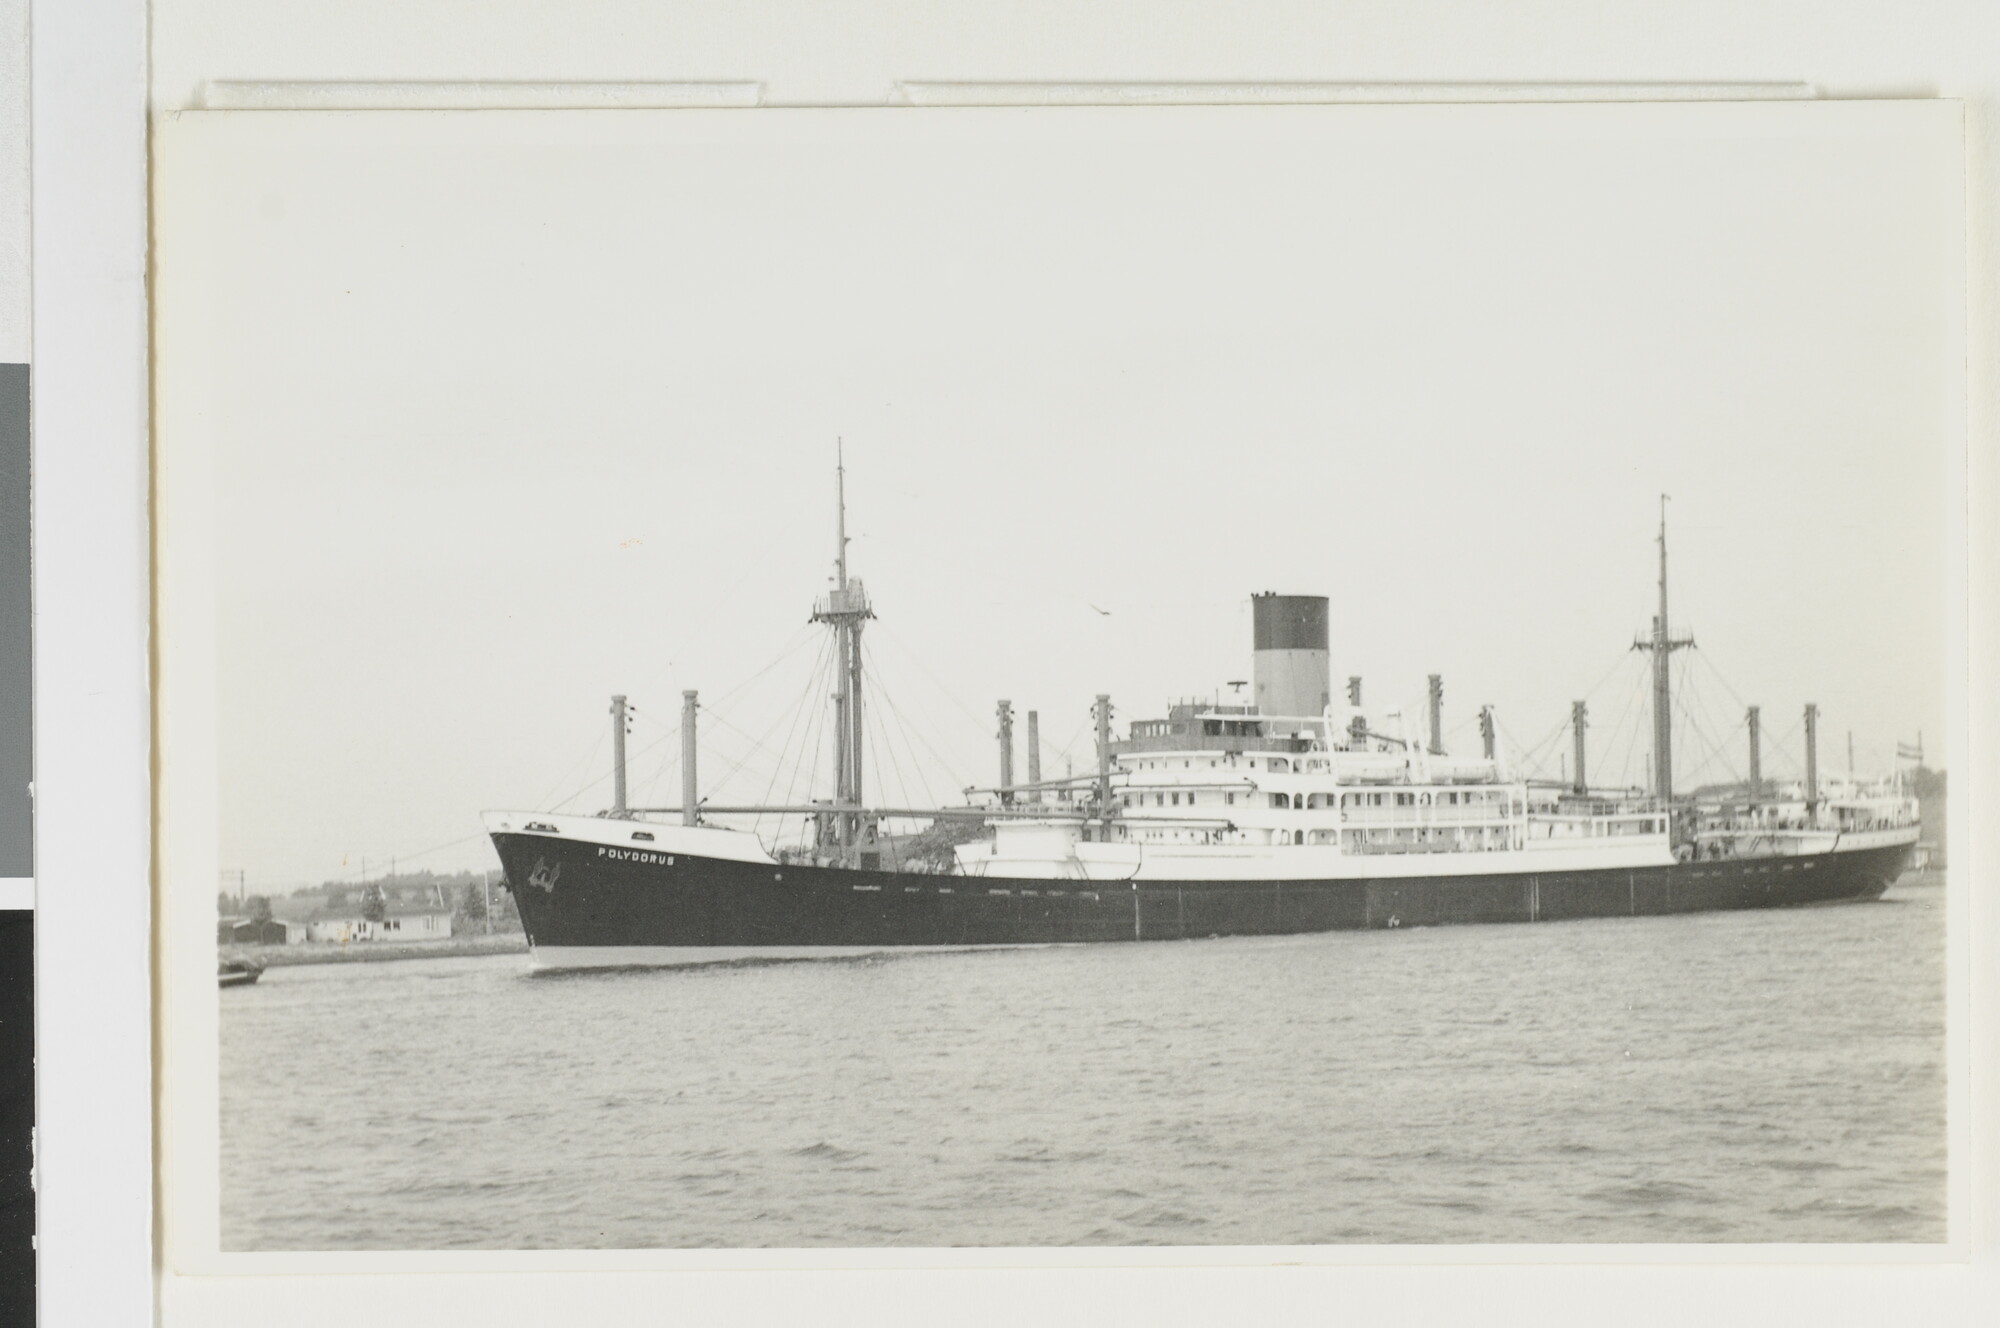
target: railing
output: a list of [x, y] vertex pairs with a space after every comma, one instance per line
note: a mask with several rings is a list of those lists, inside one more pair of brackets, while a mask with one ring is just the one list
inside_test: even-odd
[[1536, 838], [1599, 838], [1656, 834], [1665, 834], [1665, 816], [1659, 813], [1634, 813], [1606, 816], [1533, 816], [1529, 818], [1530, 836]]
[[1216, 695], [1170, 698], [1167, 704], [1170, 717], [1176, 712], [1190, 715], [1207, 714], [1238, 719], [1252, 719], [1263, 718], [1258, 710], [1246, 700], [1227, 701]]
[[[1505, 804], [1464, 806], [1364, 807], [1339, 809], [1342, 823], [1359, 828], [1376, 825], [1482, 825], [1507, 824], [1519, 819], [1518, 814], [1511, 814]], [[1335, 810], [1331, 808], [1307, 808], [1308, 811]]]
[[1493, 844], [1440, 841], [1389, 841], [1367, 842], [1344, 846], [1348, 852], [1357, 856], [1494, 853], [1518, 850], [1519, 845], [1510, 838]]

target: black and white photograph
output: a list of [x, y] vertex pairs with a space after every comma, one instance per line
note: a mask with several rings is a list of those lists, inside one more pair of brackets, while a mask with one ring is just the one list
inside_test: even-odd
[[1444, 1247], [1941, 1247], [1953, 1238], [1951, 959], [1963, 896], [1965, 235], [1960, 112], [1951, 102], [1855, 102], [170, 115], [155, 130], [155, 501], [162, 1239], [175, 1266], [224, 1270], [233, 1256], [522, 1251], [1274, 1250], [1271, 1260]]

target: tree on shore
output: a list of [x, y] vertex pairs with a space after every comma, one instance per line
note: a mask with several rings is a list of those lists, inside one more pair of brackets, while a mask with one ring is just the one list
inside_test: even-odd
[[1941, 852], [1948, 841], [1946, 814], [1948, 803], [1947, 771], [1920, 767], [1913, 772], [1912, 789], [1919, 801], [1919, 814], [1923, 829], [1922, 839], [1936, 845]]
[[949, 873], [956, 860], [955, 850], [959, 846], [990, 838], [993, 832], [978, 820], [939, 818], [923, 831], [903, 841], [899, 847], [899, 857], [902, 869], [938, 873]]

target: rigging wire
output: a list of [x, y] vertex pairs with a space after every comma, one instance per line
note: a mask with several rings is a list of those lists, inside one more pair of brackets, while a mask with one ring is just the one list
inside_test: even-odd
[[1587, 705], [1596, 695], [1599, 690], [1630, 662], [1632, 653], [1629, 649], [1621, 652], [1611, 666], [1581, 698]]
[[[876, 681], [875, 687], [905, 734], [905, 744], [914, 757], [914, 747], [907, 741], [912, 735], [921, 744], [941, 773], [955, 780], [961, 761], [947, 758], [931, 740], [930, 733], [943, 731], [939, 725], [918, 722], [925, 716], [911, 713], [922, 708], [918, 699], [899, 687], [892, 690], [885, 681], [890, 675], [878, 655], [865, 640], [863, 646], [864, 656]], [[974, 713], [957, 694], [948, 690], [919, 658], [891, 632], [883, 635], [904, 657], [913, 661], [925, 677], [945, 694], [948, 700], [978, 728], [983, 745], [986, 721]]]
[[1677, 753], [1685, 750], [1691, 758], [1695, 755], [1695, 741], [1698, 735], [1698, 726], [1689, 702], [1686, 676], [1692, 662], [1685, 653], [1677, 660], [1669, 657], [1670, 707], [1669, 732], [1672, 751]]
[[[748, 686], [769, 673], [811, 638], [802, 631], [781, 653], [762, 669], [717, 700], [718, 705], [742, 693]], [[548, 806], [548, 798], [553, 796], [554, 789], [540, 801], [539, 809], [551, 812], [561, 812], [586, 794], [613, 778], [615, 771], [608, 771], [578, 788], [560, 803]], [[676, 737], [681, 729], [677, 719], [666, 731], [627, 755], [628, 769], [641, 758], [658, 749]], [[650, 713], [628, 703], [628, 713], [649, 723], [666, 721], [653, 721]], [[602, 728], [585, 765], [594, 760], [602, 743], [603, 733]], [[661, 776], [657, 774], [647, 787], [654, 787]]]
[[1803, 728], [1803, 715], [1778, 737], [1769, 743], [1766, 750], [1778, 758], [1793, 779], [1803, 780], [1803, 756], [1794, 756], [1790, 745], [1794, 738], [1800, 735]]
[[[1499, 719], [1496, 708], [1496, 723], [1511, 748], [1517, 753], [1515, 760], [1522, 767], [1531, 769], [1544, 780], [1549, 777], [1545, 760], [1556, 751], [1553, 745], [1572, 729], [1572, 718], [1564, 718], [1532, 745], [1523, 748]], [[1609, 667], [1580, 697], [1587, 707], [1629, 661], [1630, 651], [1619, 654]], [[1449, 732], [1453, 736], [1478, 722], [1476, 713]], [[1628, 693], [1627, 703], [1629, 709], [1630, 697]]]
[[1697, 648], [1690, 652], [1700, 657], [1703, 664], [1714, 677], [1738, 704], [1739, 708], [1747, 711], [1749, 704], [1735, 690], [1711, 659], [1707, 657], [1706, 653]]
[[[829, 650], [819, 689], [818, 703], [811, 708], [811, 734], [814, 745], [812, 761], [794, 772], [794, 777], [803, 772], [805, 779], [805, 802], [818, 802], [820, 780], [827, 779], [826, 795], [829, 801], [838, 790], [838, 775], [828, 778], [821, 755], [827, 736], [836, 726], [836, 711], [828, 703], [833, 697], [839, 669], [838, 652], [832, 645], [834, 638], [829, 634]], [[813, 838], [812, 824], [804, 821], [802, 813], [801, 838]], [[785, 804], [798, 806], [788, 793]]]
[[[784, 722], [783, 715], [773, 726], [773, 730], [760, 739], [719, 713], [706, 712], [709, 719], [725, 728], [749, 744], [749, 750], [716, 785], [719, 790], [727, 785], [729, 780], [758, 757], [775, 762], [782, 758], [768, 749], [768, 739], [774, 735], [777, 725]], [[775, 763], [772, 767], [773, 781], [779, 768]]]
[[[603, 774], [577, 790], [561, 803], [552, 808], [545, 809], [553, 812], [561, 812], [588, 792], [614, 778], [615, 770], [606, 770]], [[628, 766], [633, 759], [645, 755], [676, 737], [680, 731], [677, 723], [673, 729], [628, 756]]]
[[[904, 750], [910, 759], [911, 767], [924, 794], [924, 805], [935, 806], [936, 801], [924, 773], [923, 764], [918, 758], [910, 739], [910, 725], [905, 721], [893, 695], [880, 683], [880, 674], [876, 670], [875, 657], [871, 649], [864, 644], [864, 658], [871, 673], [877, 680], [875, 689], [877, 697], [883, 704], [875, 708], [878, 720], [882, 723], [886, 743], [889, 730], [887, 718], [878, 713], [885, 710], [896, 720], [896, 732], [902, 737]], [[894, 760], [892, 746], [890, 755]]]
[[1693, 746], [1697, 740], [1707, 748], [1707, 757], [1691, 764], [1684, 778], [1692, 785], [1700, 775], [1718, 761], [1722, 761], [1724, 770], [1733, 778], [1737, 778], [1735, 768], [1727, 762], [1725, 739], [1733, 734], [1734, 730], [1722, 731], [1708, 712], [1704, 698], [1690, 684], [1689, 674], [1694, 670], [1691, 659], [1683, 670], [1682, 683], [1674, 698], [1684, 722], [1683, 733], [1691, 757], [1699, 754]]
[[[882, 706], [871, 706], [864, 713], [864, 726], [872, 720], [877, 734], [876, 747], [889, 753], [889, 767], [894, 773], [901, 803], [905, 807], [910, 805], [909, 790], [902, 773], [900, 763], [895, 760], [893, 749], [889, 747], [886, 727], [880, 713]], [[878, 823], [877, 850], [888, 852], [892, 870], [900, 870], [900, 853], [893, 834], [883, 834]], [[874, 768], [883, 768], [879, 756]], [[882, 782], [886, 788], [888, 782], [885, 777]], [[882, 695], [877, 687], [878, 698]]]
[[897, 733], [902, 738], [905, 754], [908, 756], [919, 786], [923, 792], [924, 805], [934, 807], [938, 805], [938, 801], [925, 773], [924, 767], [911, 743], [907, 725], [897, 716]]
[[1515, 753], [1515, 763], [1525, 772], [1543, 779], [1548, 777], [1545, 762], [1551, 743], [1563, 733], [1568, 724], [1560, 725], [1539, 739], [1530, 747], [1524, 748], [1515, 738], [1505, 723], [1496, 716], [1496, 727], [1509, 746]]
[[[760, 756], [765, 756], [753, 742], [729, 767], [713, 786], [717, 796], [726, 796], [736, 777], [747, 769], [754, 779], [762, 772], [757, 765]], [[725, 760], [730, 759], [730, 753], [717, 744], [718, 754]]]
[[[1650, 786], [1651, 770], [1642, 772], [1642, 778], [1635, 783], [1633, 776], [1634, 759], [1641, 735], [1650, 731], [1652, 666], [1649, 662], [1631, 671], [1631, 680], [1616, 718], [1606, 738], [1603, 750], [1607, 753], [1618, 752], [1616, 774], [1626, 789]], [[1617, 741], [1621, 732], [1626, 738], [1621, 752]], [[1633, 652], [1627, 651], [1625, 658], [1630, 661]]]
[[1743, 782], [1736, 772], [1736, 768], [1725, 759], [1726, 745], [1711, 745], [1705, 758], [1690, 769], [1684, 777], [1692, 784], [1696, 784], [1701, 775], [1719, 760], [1723, 759], [1723, 769], [1733, 782], [1739, 783]]
[[[886, 734], [882, 729], [880, 705], [872, 705], [864, 708], [864, 752], [870, 756], [867, 767], [879, 773], [877, 779], [885, 794], [890, 792], [891, 776], [894, 780], [896, 799], [895, 805], [910, 806], [907, 783], [903, 778], [899, 763], [893, 759], [893, 753], [888, 752]], [[878, 688], [876, 699], [881, 700]]]
[[[488, 838], [487, 831], [481, 830], [413, 852], [400, 852], [364, 855], [364, 859], [371, 858], [386, 859], [397, 865], [417, 860], [445, 850], [475, 841]], [[350, 871], [344, 871], [329, 880], [346, 882], [351, 878], [355, 883], [364, 884], [371, 879], [378, 879], [379, 875], [371, 876], [358, 867]]]
[[[822, 635], [820, 649], [816, 654], [803, 691], [791, 707], [791, 722], [779, 754], [779, 762], [761, 800], [762, 804], [769, 805], [779, 777], [790, 767], [796, 775], [796, 766], [788, 767], [787, 759], [791, 752], [792, 739], [800, 730], [801, 723], [806, 721], [813, 702], [813, 697], [820, 687], [820, 675], [831, 648], [831, 633]], [[753, 823], [752, 832], [760, 835], [765, 813], [759, 813]], [[781, 813], [775, 835], [782, 836], [783, 818]]]
[[711, 704], [719, 706], [739, 697], [744, 691], [796, 654], [806, 645], [818, 639], [823, 644], [826, 637], [819, 632], [816, 624], [808, 623], [797, 631], [777, 657], [757, 672], [733, 688], [717, 697]]
[[753, 734], [734, 720], [732, 713], [715, 706], [703, 705], [700, 711], [708, 720], [721, 725], [750, 742], [768, 755], [768, 744], [789, 717], [789, 711], [779, 710], [761, 735]]
[[[1090, 728], [1094, 717], [1087, 715], [1060, 748], [1055, 749], [1056, 755], [1062, 757], [1072, 771], [1078, 762], [1075, 749], [1078, 742]], [[1085, 763], [1086, 768], [1094, 769], [1096, 758], [1094, 740], [1091, 745], [1090, 760]]]
[[1570, 729], [1570, 720], [1562, 721], [1530, 747], [1522, 749], [1499, 718], [1496, 710], [1495, 724], [1510, 746], [1517, 754], [1515, 760], [1518, 765], [1532, 768], [1536, 774], [1546, 779], [1548, 774], [1545, 763], [1547, 754], [1552, 751], [1551, 745]]
[[912, 733], [946, 777], [952, 780], [954, 789], [960, 789], [966, 786], [959, 778], [950, 761], [940, 753], [924, 734], [921, 728], [913, 725], [894, 699], [884, 696], [889, 708], [894, 714], [906, 733]]
[[564, 772], [548, 790], [532, 805], [538, 810], [552, 810], [550, 801], [561, 788], [568, 787], [574, 779], [581, 779], [595, 761], [605, 736], [604, 726], [598, 724], [595, 737], [583, 761], [571, 767], [565, 767]]
[[659, 791], [666, 780], [668, 770], [673, 761], [675, 751], [673, 747], [662, 746], [660, 754], [660, 758], [652, 773], [646, 780], [642, 791], [635, 789], [634, 801], [642, 804], [654, 802]]
[[1649, 669], [1639, 673], [1633, 695], [1628, 700], [1628, 709], [1634, 716], [1618, 768], [1618, 774], [1627, 787], [1641, 788], [1650, 783], [1650, 777], [1640, 783], [1634, 783], [1632, 779], [1633, 756], [1641, 733], [1648, 727], [1638, 719], [1638, 712], [1645, 708], [1640, 702], [1650, 687]]
[[[1638, 747], [1638, 735], [1644, 726], [1639, 716], [1646, 710], [1646, 696], [1652, 687], [1652, 665], [1630, 670], [1631, 677], [1624, 691], [1624, 701], [1597, 748], [1606, 755], [1606, 772], [1611, 772], [1610, 755], [1618, 749], [1618, 734], [1622, 734], [1628, 721], [1633, 731], [1626, 735], [1626, 745], [1615, 769], [1626, 788], [1632, 788], [1632, 748]], [[1584, 697], [1584, 706], [1588, 706], [1601, 688], [1632, 661], [1632, 652], [1625, 650]]]
[[[1626, 693], [1623, 706], [1618, 709], [1613, 723], [1607, 732], [1601, 750], [1607, 753], [1617, 750], [1617, 741], [1628, 720], [1633, 720], [1649, 683], [1648, 670], [1635, 670], [1635, 683]], [[1618, 769], [1617, 776], [1629, 788], [1629, 758], [1627, 763]]]
[[954, 691], [941, 681], [916, 652], [904, 643], [898, 634], [887, 628], [886, 623], [877, 623], [884, 636], [902, 655], [915, 663], [920, 671], [962, 712], [966, 715], [977, 731], [984, 733], [988, 720], [973, 711]]
[[[798, 653], [800, 649], [814, 640], [815, 635], [809, 625], [798, 630], [766, 665], [725, 693], [710, 701], [700, 703], [704, 711], [723, 705], [745, 693], [760, 680]], [[669, 748], [662, 751], [659, 763], [644, 785], [644, 791], [636, 800], [642, 802], [652, 801], [654, 793], [665, 781], [675, 753]], [[649, 726], [655, 723], [668, 724], [666, 719], [655, 719], [650, 711], [628, 702], [628, 714]], [[680, 721], [677, 717], [672, 723], [677, 733]]]
[[[1694, 685], [1694, 679], [1689, 677], [1683, 693], [1690, 698], [1693, 708], [1700, 712], [1701, 720], [1716, 737], [1711, 754], [1722, 759], [1724, 768], [1732, 779], [1742, 783], [1748, 777], [1728, 754], [1729, 747], [1737, 732], [1747, 731], [1748, 722], [1747, 713], [1733, 725], [1717, 720], [1709, 705], [1708, 697], [1703, 689]], [[1715, 671], [1712, 665], [1704, 659], [1698, 662], [1712, 675]], [[1690, 656], [1700, 656], [1700, 650], [1690, 650]], [[1707, 767], [1705, 763], [1692, 772], [1696, 774]]]
[[744, 698], [757, 683], [799, 654], [801, 650], [817, 641], [823, 648], [825, 639], [812, 623], [807, 623], [799, 628], [780, 650], [778, 654], [759, 670], [712, 700], [699, 702], [704, 713], [715, 711], [733, 701]]
[[[878, 750], [888, 755], [888, 768], [893, 771], [900, 799], [900, 805], [907, 808], [915, 805], [910, 795], [910, 788], [889, 739], [886, 721], [879, 712], [883, 707], [877, 706], [864, 713], [864, 722], [872, 717], [876, 729]], [[892, 841], [889, 846], [893, 862], [897, 856]], [[877, 692], [878, 699], [882, 694], [878, 687]], [[882, 768], [878, 759], [877, 768]]]
[[[827, 730], [830, 726], [825, 706], [814, 707], [816, 717], [813, 727], [813, 759], [805, 768], [807, 775], [806, 797], [808, 801], [818, 801], [814, 797], [814, 781], [819, 777], [821, 754]], [[802, 839], [807, 836], [812, 826], [802, 814]], [[797, 805], [793, 801], [788, 790], [787, 805]]]
[[878, 681], [877, 695], [887, 703], [887, 707], [896, 717], [907, 733], [913, 733], [947, 777], [953, 779], [955, 789], [964, 787], [951, 763], [930, 742], [920, 727], [912, 724], [895, 697], [880, 686]]

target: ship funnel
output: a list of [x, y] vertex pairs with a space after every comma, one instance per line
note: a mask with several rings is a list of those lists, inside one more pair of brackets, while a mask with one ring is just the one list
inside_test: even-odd
[[1252, 595], [1254, 646], [1254, 700], [1260, 714], [1285, 717], [1315, 717], [1323, 714], [1331, 701], [1328, 618], [1328, 598], [1321, 596], [1297, 596], [1268, 593]]

